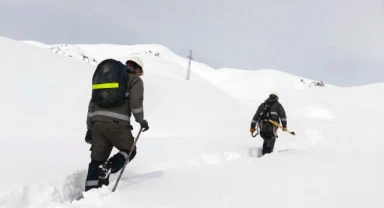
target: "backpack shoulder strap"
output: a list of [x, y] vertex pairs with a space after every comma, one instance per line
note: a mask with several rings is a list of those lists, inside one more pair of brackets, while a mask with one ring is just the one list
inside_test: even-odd
[[271, 105], [272, 104], [267, 104], [266, 107], [266, 118], [269, 119], [270, 119], [271, 109], [273, 104]]
[[260, 120], [264, 120], [269, 119], [270, 114], [271, 110], [271, 105], [270, 105], [266, 102], [263, 103], [264, 107], [264, 108], [260, 117]]

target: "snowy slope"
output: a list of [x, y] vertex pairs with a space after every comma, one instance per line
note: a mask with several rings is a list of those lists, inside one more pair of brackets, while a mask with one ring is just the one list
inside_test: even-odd
[[[24, 84], [1, 90], [1, 95], [11, 97], [2, 103], [1, 114], [4, 119], [1, 123], [1, 163], [19, 171], [5, 172], [1, 176], [6, 178], [15, 177], [19, 180], [11, 180], [2, 184], [1, 190], [5, 191], [18, 185], [28, 185], [19, 191], [7, 193], [6, 198], [16, 197], [17, 201], [3, 202], [7, 205], [14, 203], [21, 206], [28, 202], [20, 201], [20, 197], [34, 198], [36, 193], [28, 193], [37, 185], [36, 190], [53, 188], [45, 183], [71, 174], [77, 170], [82, 174], [76, 177], [84, 176], [83, 170], [89, 161], [89, 146], [84, 143], [85, 123], [87, 107], [90, 96], [90, 81], [95, 65], [90, 65], [7, 39], [1, 38], [1, 54], [5, 61], [1, 62], [1, 68], [8, 68], [13, 70], [2, 71], [2, 81], [7, 87], [17, 82]], [[156, 166], [167, 161], [169, 157], [174, 157], [175, 150], [169, 156], [162, 151], [168, 151], [167, 146], [174, 148], [178, 147], [185, 157], [174, 158], [175, 163], [183, 164], [187, 157], [201, 156], [206, 150], [214, 147], [204, 148], [205, 141], [213, 135], [218, 136], [223, 139], [233, 137], [232, 129], [222, 129], [231, 121], [239, 124], [231, 128], [242, 130], [241, 123], [247, 124], [249, 119], [239, 119], [247, 114], [246, 110], [231, 113], [234, 115], [240, 113], [240, 117], [228, 116], [228, 109], [217, 107], [225, 102], [227, 107], [234, 109], [241, 104], [207, 82], [186, 82], [180, 78], [167, 78], [146, 73], [143, 78], [146, 85], [146, 97], [145, 102], [149, 104], [146, 110], [146, 116], [150, 123], [151, 131], [145, 133], [143, 138], [145, 146], [145, 138], [155, 137], [146, 156]], [[33, 180], [29, 177], [25, 177], [24, 167], [34, 173]], [[184, 150], [185, 141], [192, 147], [190, 151]], [[28, 154], [28, 159], [17, 155], [21, 153]], [[207, 118], [206, 122], [201, 122], [201, 118]], [[17, 61], [23, 56], [24, 62]], [[159, 162], [153, 161], [154, 156]], [[195, 101], [191, 102], [192, 97]]]
[[[0, 164], [7, 169], [0, 172], [0, 177], [4, 179], [0, 187], [0, 207], [256, 207], [369, 207], [382, 207], [384, 203], [382, 191], [384, 168], [382, 161], [384, 143], [378, 131], [384, 113], [380, 107], [384, 105], [384, 100], [377, 95], [375, 101], [369, 100], [383, 90], [383, 84], [350, 88], [341, 88], [333, 86], [304, 88], [295, 81], [298, 77], [273, 70], [256, 71], [267, 84], [274, 79], [281, 81], [259, 90], [249, 99], [243, 91], [250, 85], [262, 88], [261, 83], [254, 83], [239, 71], [239, 76], [233, 77], [234, 70], [217, 72], [204, 65], [195, 65], [192, 81], [184, 81], [184, 63], [182, 58], [162, 53], [158, 56], [141, 52], [146, 67], [143, 79], [145, 84], [145, 114], [151, 127], [150, 131], [144, 133], [139, 141], [138, 155], [126, 170], [116, 193], [110, 193], [111, 186], [85, 193], [85, 198], [79, 201], [74, 200], [82, 193], [89, 156], [89, 146], [84, 142], [86, 109], [90, 95], [90, 81], [95, 65], [73, 60], [29, 45], [0, 37], [0, 67], [7, 70], [1, 70], [1, 82], [10, 87], [0, 89], [2, 97], [7, 97], [1, 104]], [[288, 116], [288, 128], [298, 133], [295, 137], [280, 131], [274, 154], [258, 158], [257, 150], [261, 145], [260, 137], [252, 138], [248, 132], [250, 122], [258, 103], [265, 99], [271, 89], [278, 91]], [[91, 46], [77, 46], [95, 59], [108, 57], [109, 51], [90, 52]], [[110, 51], [110, 56], [125, 60], [130, 54]], [[225, 79], [233, 87], [225, 86]], [[112, 184], [117, 176], [112, 176]], [[138, 127], [135, 123], [135, 134]]]
[[[250, 104], [259, 103], [261, 100], [255, 95], [263, 95], [273, 91], [277, 91], [288, 97], [296, 94], [297, 90], [302, 90], [310, 88], [319, 88], [321, 81], [308, 79], [272, 69], [246, 70], [226, 68], [222, 68], [216, 70], [204, 64], [197, 61], [192, 61], [192, 71], [199, 76], [195, 77], [192, 75], [191, 79], [198, 79], [203, 78], [214, 84], [235, 98]], [[132, 45], [97, 44], [91, 45], [86, 44], [74, 45], [59, 45], [48, 46], [42, 43], [38, 43], [31, 41], [24, 42], [37, 46], [42, 45], [46, 48], [58, 48], [62, 51], [66, 51], [70, 54], [76, 53], [77, 50], [80, 50], [99, 61], [109, 58], [115, 58], [125, 62], [131, 55], [138, 55], [145, 59], [157, 60], [155, 66], [146, 67], [146, 70], [151, 70], [151, 73], [158, 73], [156, 75], [175, 76], [175, 72], [179, 78], [185, 78], [188, 65], [188, 59], [178, 56], [167, 48], [161, 45], [150, 44]], [[324, 84], [325, 87], [329, 87], [333, 89], [335, 86], [325, 83]], [[169, 73], [169, 65], [174, 69], [173, 73]], [[82, 58], [73, 56], [73, 58], [82, 60]], [[164, 62], [167, 64], [158, 64], [158, 62]], [[153, 64], [153, 61], [148, 62]]]
[[[254, 94], [263, 95], [272, 91], [277, 91], [283, 93], [295, 93], [299, 90], [311, 88], [319, 88], [316, 85], [319, 81], [309, 79], [293, 75], [283, 72], [271, 69], [247, 70], [224, 68], [216, 70], [208, 66], [197, 61], [192, 61], [191, 67], [193, 72], [203, 78], [214, 84], [235, 98], [248, 103], [254, 103], [261, 96], [250, 96]], [[173, 65], [171, 66], [181, 68], [177, 71], [183, 79], [185, 76], [188, 64], [188, 59], [180, 57], [165, 47], [160, 45], [136, 45], [130, 46], [101, 44], [99, 45], [76, 45], [80, 48], [100, 60], [112, 57], [116, 57], [123, 61], [125, 61], [130, 55], [138, 55], [144, 57], [153, 57], [153, 52], [159, 54], [158, 59], [167, 61]], [[325, 84], [326, 87], [334, 88], [336, 86]], [[199, 79], [199, 77], [192, 77], [192, 79]], [[151, 67], [150, 69], [156, 68], [158, 67]], [[290, 94], [285, 95], [290, 97]], [[163, 70], [158, 71], [163, 72]]]
[[54, 53], [62, 55], [68, 57], [83, 61], [92, 64], [96, 64], [100, 62], [95, 59], [96, 58], [90, 57], [90, 56], [75, 45], [65, 44], [61, 44], [49, 45], [35, 41], [22, 41], [22, 42], [41, 48], [46, 49]]

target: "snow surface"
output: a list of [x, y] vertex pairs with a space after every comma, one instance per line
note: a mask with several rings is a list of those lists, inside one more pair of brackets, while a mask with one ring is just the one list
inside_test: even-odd
[[[50, 52], [39, 42], [20, 42], [0, 37], [0, 75], [2, 86], [1, 91], [0, 126], [0, 162], [1, 166], [0, 207], [197, 207], [328, 207], [384, 207], [383, 178], [384, 172], [383, 153], [384, 141], [379, 131], [382, 124], [384, 99], [380, 94], [384, 89], [384, 84], [379, 84], [346, 88], [328, 85], [324, 87], [310, 87], [302, 82], [300, 77], [270, 69], [251, 71], [235, 69], [223, 69], [215, 70], [201, 63], [193, 62], [192, 81], [185, 81], [187, 59], [178, 56], [163, 46], [154, 45], [121, 46], [104, 44], [98, 45], [75, 45], [80, 50], [97, 60], [111, 57], [124, 61], [132, 54], [140, 55], [144, 60], [145, 106], [145, 117], [149, 122], [150, 130], [142, 134], [138, 144], [138, 155], [127, 168], [116, 192], [110, 193], [117, 175], [111, 177], [111, 186], [84, 193], [84, 199], [76, 200], [83, 192], [86, 172], [90, 159], [89, 145], [84, 142], [86, 113], [91, 91], [91, 79], [95, 65]], [[296, 132], [296, 137], [280, 131], [274, 153], [259, 158], [259, 150], [262, 144], [260, 137], [252, 138], [247, 130], [258, 105], [265, 99], [270, 91], [277, 91], [287, 112], [289, 129]], [[133, 134], [137, 133], [138, 125], [134, 124]], [[306, 84], [313, 81], [305, 79]]]

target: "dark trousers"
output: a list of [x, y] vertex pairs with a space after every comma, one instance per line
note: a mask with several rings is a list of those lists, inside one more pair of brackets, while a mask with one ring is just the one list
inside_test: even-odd
[[276, 139], [277, 138], [270, 138], [268, 139], [264, 139], [262, 153], [262, 155], [268, 154], [273, 152], [274, 147]]
[[[92, 160], [89, 164], [88, 171], [85, 184], [85, 191], [87, 191], [94, 188], [99, 188], [103, 186], [103, 185], [108, 186], [109, 184], [109, 177], [105, 179], [100, 179], [97, 174], [97, 168], [104, 162], [100, 161]], [[126, 161], [126, 159], [120, 152], [112, 156], [108, 161], [111, 166], [111, 173], [113, 174], [118, 172], [119, 171], [123, 168]], [[136, 150], [134, 151], [133, 151], [130, 157], [129, 161], [132, 161], [136, 154]], [[129, 154], [129, 151], [124, 153]]]
[[262, 155], [268, 154], [273, 152], [273, 151], [277, 136], [277, 128], [273, 126], [271, 126], [271, 129], [268, 129], [268, 132], [261, 132], [260, 135], [263, 139], [264, 140], [263, 144]]
[[[91, 155], [91, 161], [89, 164], [87, 176], [85, 184], [85, 192], [93, 188], [98, 188], [104, 185], [109, 185], [109, 178], [105, 179], [99, 179], [97, 172], [98, 167], [103, 163], [107, 161], [111, 169], [111, 173], [117, 173], [124, 165], [127, 159], [132, 147], [134, 138], [133, 138], [130, 127], [124, 126], [116, 123], [101, 122], [93, 122], [91, 129], [92, 140]], [[120, 151], [108, 159], [113, 148], [114, 146]], [[136, 147], [134, 147], [131, 156], [130, 155], [129, 162], [135, 157], [136, 153]]]

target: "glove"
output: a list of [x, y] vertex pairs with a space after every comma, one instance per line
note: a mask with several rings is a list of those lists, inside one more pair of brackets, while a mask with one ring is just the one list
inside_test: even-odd
[[86, 133], [85, 140], [86, 143], [92, 144], [91, 130], [89, 128]]
[[252, 134], [253, 134], [255, 130], [254, 128], [250, 128], [251, 135]]
[[287, 131], [287, 130], [288, 129], [283, 127], [282, 129], [284, 132]]
[[140, 125], [143, 130], [143, 132], [147, 131], [149, 129], [148, 122], [145, 120], [144, 120], [140, 122]]

